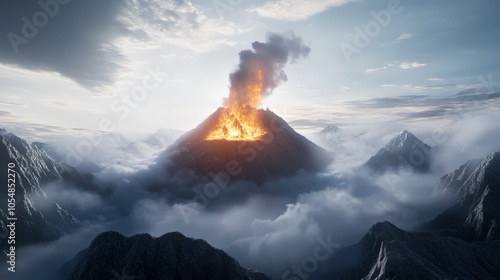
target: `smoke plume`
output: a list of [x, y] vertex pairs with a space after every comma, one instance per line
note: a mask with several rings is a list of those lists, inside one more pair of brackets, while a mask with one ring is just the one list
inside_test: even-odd
[[[291, 32], [284, 34], [269, 33], [267, 36], [267, 41], [263, 43], [257, 41], [252, 44], [252, 50], [244, 50], [239, 53], [240, 61], [238, 69], [230, 75], [231, 86], [230, 89], [230, 95], [225, 104], [227, 107], [238, 106], [250, 106], [255, 108], [259, 105], [262, 98], [271, 94], [274, 89], [282, 83], [287, 81], [287, 76], [283, 70], [287, 63], [292, 63], [301, 58], [307, 57], [311, 49], [305, 45], [300, 37]], [[249, 85], [254, 85], [260, 83], [259, 89], [249, 90]]]

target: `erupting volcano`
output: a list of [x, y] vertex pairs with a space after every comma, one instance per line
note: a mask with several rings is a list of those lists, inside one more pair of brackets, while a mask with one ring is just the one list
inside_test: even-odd
[[[257, 140], [266, 133], [257, 117], [257, 108], [260, 104], [262, 95], [265, 90], [264, 83], [264, 77], [262, 68], [258, 63], [254, 63], [249, 70], [247, 83], [243, 87], [231, 89], [230, 96], [225, 102], [225, 108], [213, 130], [207, 135], [207, 140], [219, 140], [224, 139], [230, 141], [250, 141]], [[246, 97], [244, 100], [240, 96]]]
[[240, 52], [240, 62], [237, 70], [230, 75], [231, 83], [229, 97], [224, 100], [224, 106], [220, 108], [196, 128], [182, 136], [167, 152], [171, 155], [172, 163], [169, 170], [173, 173], [191, 170], [202, 176], [212, 177], [220, 172], [224, 172], [238, 179], [260, 182], [270, 177], [291, 176], [301, 170], [309, 172], [317, 172], [325, 169], [332, 160], [325, 151], [296, 132], [282, 119], [270, 111], [259, 109], [262, 99], [271, 94], [276, 87], [288, 79], [283, 70], [287, 63], [293, 63], [299, 58], [306, 57], [311, 49], [304, 45], [301, 38], [291, 34], [284, 35], [270, 34], [266, 43], [254, 42], [251, 49]]

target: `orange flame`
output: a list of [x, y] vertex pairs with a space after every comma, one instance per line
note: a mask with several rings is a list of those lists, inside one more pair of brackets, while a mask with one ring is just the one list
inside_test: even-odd
[[263, 70], [257, 65], [251, 68], [250, 78], [246, 84], [239, 88], [232, 88], [229, 97], [225, 102], [224, 109], [212, 131], [209, 132], [205, 140], [251, 141], [257, 140], [266, 133], [258, 117], [258, 113], [257, 108], [260, 104], [262, 95], [265, 92]]

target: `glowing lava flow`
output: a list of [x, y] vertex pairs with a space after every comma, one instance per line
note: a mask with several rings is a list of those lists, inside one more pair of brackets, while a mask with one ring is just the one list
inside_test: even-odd
[[258, 65], [254, 65], [249, 73], [250, 77], [245, 84], [239, 87], [232, 87], [229, 98], [225, 102], [225, 107], [220, 116], [213, 130], [208, 133], [206, 140], [250, 141], [257, 140], [266, 133], [258, 117], [258, 112], [257, 108], [260, 104], [262, 95], [265, 90], [263, 72]]

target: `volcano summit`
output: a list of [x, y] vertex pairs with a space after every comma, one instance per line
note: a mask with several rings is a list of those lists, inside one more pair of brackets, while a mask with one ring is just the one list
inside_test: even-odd
[[308, 172], [320, 172], [326, 169], [331, 160], [327, 152], [295, 131], [281, 118], [269, 110], [255, 110], [255, 120], [261, 124], [263, 135], [255, 140], [243, 140], [209, 139], [221, 116], [226, 113], [225, 108], [220, 108], [196, 128], [182, 136], [170, 149], [172, 164], [168, 170], [173, 174], [190, 170], [194, 171], [197, 175], [214, 178], [222, 173], [226, 176], [230, 176], [234, 179], [258, 182], [262, 182], [267, 179], [294, 175], [301, 170]]

